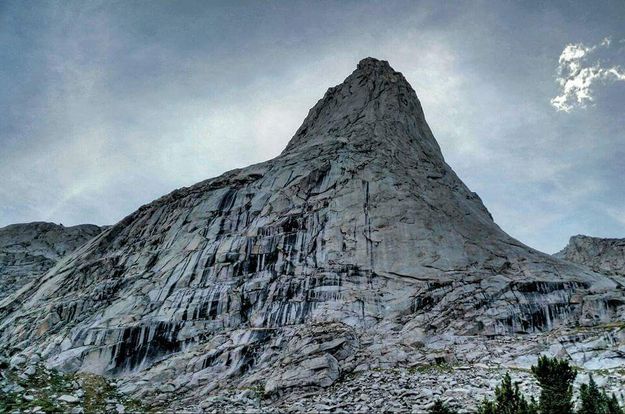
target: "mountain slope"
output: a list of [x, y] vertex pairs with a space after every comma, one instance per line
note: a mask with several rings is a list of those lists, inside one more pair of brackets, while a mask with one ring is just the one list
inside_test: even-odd
[[32, 280], [40, 276], [52, 267], [58, 260], [101, 232], [103, 228], [93, 225], [83, 225], [68, 227], [52, 223], [37, 222], [33, 223], [16, 224], [0, 228], [0, 301]]
[[[418, 98], [404, 77], [385, 62], [367, 57], [343, 83], [329, 90], [311, 111], [283, 153], [276, 158], [173, 192], [143, 207], [92, 240], [46, 274], [37, 285], [1, 305], [0, 339], [5, 348], [29, 354], [38, 351], [54, 367], [123, 376], [128, 380], [127, 391], [138, 395], [152, 393], [166, 400], [166, 393], [199, 395], [229, 384], [260, 384], [270, 393], [301, 386], [329, 386], [344, 373], [372, 363], [389, 365], [449, 357], [449, 347], [458, 338], [482, 338], [522, 333], [541, 333], [561, 326], [609, 322], [625, 311], [615, 280], [531, 249], [507, 235], [495, 223], [477, 195], [469, 190], [446, 163], [426, 122]], [[475, 352], [490, 353], [486, 348], [453, 347], [455, 360], [477, 358]]]
[[553, 256], [586, 266], [597, 272], [625, 276], [625, 239], [607, 238], [601, 238], [579, 235], [570, 238], [568, 245], [561, 251]]

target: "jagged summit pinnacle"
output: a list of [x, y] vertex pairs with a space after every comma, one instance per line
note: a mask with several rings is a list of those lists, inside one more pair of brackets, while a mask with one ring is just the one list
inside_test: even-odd
[[385, 71], [395, 73], [395, 71], [388, 62], [389, 61], [381, 60], [371, 57], [366, 57], [359, 62], [357, 66], [357, 71], [372, 71], [381, 72]]
[[404, 145], [413, 146], [417, 143], [427, 155], [443, 160], [439, 148], [426, 122], [420, 102], [415, 92], [403, 75], [392, 68], [387, 61], [367, 57], [359, 62], [356, 69], [339, 85], [329, 88], [322, 99], [310, 110], [308, 115], [283, 153], [298, 152], [313, 145], [330, 145], [337, 142], [346, 141], [352, 142], [375, 139], [378, 144]]

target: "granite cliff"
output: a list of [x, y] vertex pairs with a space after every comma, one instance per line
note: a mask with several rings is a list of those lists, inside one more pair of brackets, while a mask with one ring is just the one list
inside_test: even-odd
[[0, 301], [7, 296], [42, 275], [56, 264], [62, 257], [76, 249], [101, 232], [103, 228], [93, 225], [83, 225], [66, 227], [52, 223], [35, 222], [33, 223], [15, 224], [0, 228]]
[[[348, 374], [378, 368], [436, 364], [526, 367], [539, 352], [567, 355], [580, 365], [607, 358], [622, 366], [625, 335], [612, 324], [625, 318], [624, 280], [535, 251], [500, 230], [478, 196], [467, 188], [446, 163], [425, 119], [420, 102], [406, 79], [386, 62], [367, 57], [343, 83], [326, 91], [280, 156], [176, 191], [144, 206], [61, 260], [47, 273], [0, 303], [0, 346], [8, 355], [39, 356], [51, 367], [119, 377], [124, 392], [173, 407], [187, 407], [233, 387], [259, 387], [266, 396], [281, 398], [291, 392], [330, 386]], [[609, 335], [610, 340], [599, 346], [590, 342], [599, 335]]]
[[578, 235], [570, 238], [568, 245], [561, 251], [553, 256], [586, 266], [597, 272], [613, 275], [625, 276], [625, 239], [591, 237], [582, 235]]

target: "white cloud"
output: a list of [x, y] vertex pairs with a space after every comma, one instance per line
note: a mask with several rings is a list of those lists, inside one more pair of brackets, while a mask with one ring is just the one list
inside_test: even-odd
[[557, 81], [561, 87], [560, 94], [551, 100], [552, 106], [559, 111], [569, 112], [577, 106], [586, 107], [587, 103], [593, 102], [593, 84], [598, 81], [603, 82], [625, 81], [625, 72], [620, 66], [616, 65], [605, 67], [599, 59], [594, 59], [593, 63], [589, 62], [599, 49], [610, 49], [611, 42], [610, 38], [605, 38], [600, 44], [588, 47], [581, 43], [566, 45], [559, 58], [558, 73]]

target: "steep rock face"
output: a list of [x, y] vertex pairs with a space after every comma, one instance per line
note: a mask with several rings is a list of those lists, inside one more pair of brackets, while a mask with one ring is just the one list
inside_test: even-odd
[[201, 394], [229, 383], [247, 384], [262, 383], [270, 393], [302, 385], [328, 386], [343, 373], [368, 363], [395, 364], [430, 356], [416, 351], [426, 344], [445, 358], [445, 349], [458, 337], [536, 333], [571, 324], [595, 324], [623, 317], [625, 309], [617, 281], [536, 251], [507, 236], [495, 223], [477, 195], [468, 189], [446, 163], [427, 124], [417, 96], [404, 77], [385, 62], [367, 58], [342, 84], [330, 89], [313, 108], [283, 153], [274, 159], [175, 191], [136, 211], [62, 261], [34, 286], [1, 305], [0, 342], [7, 349], [42, 353], [50, 365], [69, 370], [84, 370], [127, 377], [129, 393], [144, 393], [151, 388], [168, 400], [167, 392]]
[[582, 235], [578, 235], [570, 238], [568, 245], [561, 251], [553, 256], [586, 266], [597, 272], [625, 276], [625, 239], [605, 238], [590, 237]]
[[0, 301], [29, 282], [39, 277], [53, 266], [63, 257], [101, 232], [103, 228], [93, 225], [82, 225], [66, 227], [52, 223], [36, 222], [32, 223], [15, 224], [0, 228]]

